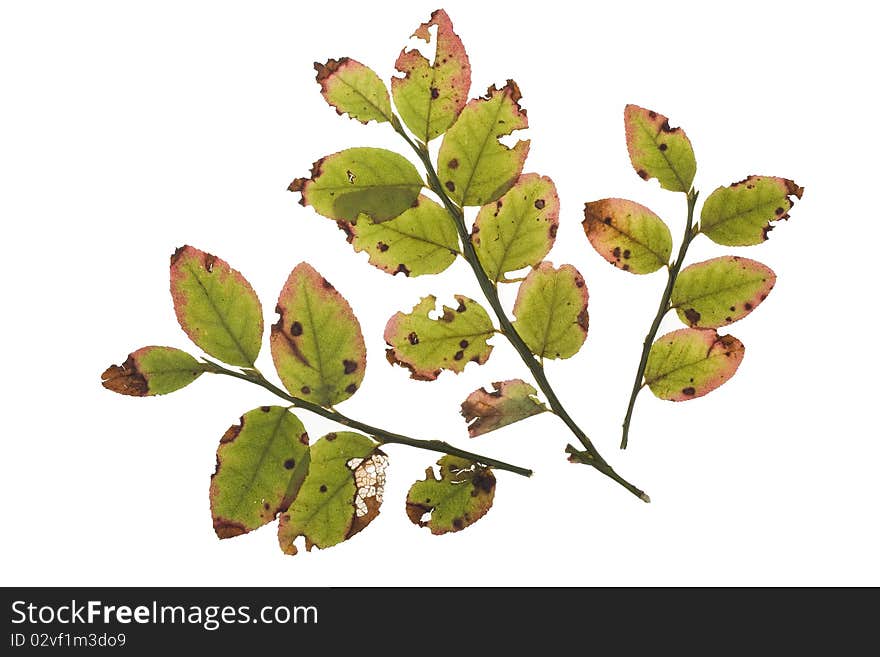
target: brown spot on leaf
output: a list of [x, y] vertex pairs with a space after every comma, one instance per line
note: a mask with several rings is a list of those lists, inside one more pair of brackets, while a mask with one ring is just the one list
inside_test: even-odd
[[768, 225], [762, 228], [762, 236], [765, 242], [768, 238], [769, 232], [771, 232], [774, 228], [773, 226], [768, 224]]
[[622, 267], [623, 270], [625, 271], [629, 271], [630, 269], [630, 265], [628, 264], [624, 264]]
[[753, 309], [753, 305], [749, 302], [746, 302], [744, 305], [745, 310], [750, 311]]
[[627, 249], [623, 251], [623, 255], [622, 253], [624, 259], [629, 259], [631, 256], [631, 251]]
[[459, 344], [459, 346], [463, 349], [467, 348], [469, 346], [469, 342], [466, 340], [461, 340]]
[[353, 394], [356, 392], [357, 388], [356, 384], [352, 383], [345, 388], [346, 393]]
[[325, 87], [324, 82], [329, 78], [344, 64], [349, 61], [349, 57], [343, 57], [337, 60], [330, 58], [324, 65], [319, 62], [314, 62], [314, 69], [317, 71], [316, 80], [322, 87]]
[[270, 412], [271, 408], [270, 406], [261, 406], [260, 409], [264, 412]]
[[577, 320], [578, 325], [582, 328], [585, 333], [587, 333], [589, 325], [589, 315], [588, 311], [585, 307], [578, 315]]
[[456, 311], [457, 313], [461, 313], [466, 312], [467, 308], [463, 300], [462, 301], [460, 298], [458, 308], [457, 306]]
[[621, 249], [618, 245], [612, 250], [612, 255], [618, 260], [620, 260], [621, 254]]
[[309, 439], [308, 434], [304, 432], [300, 437], [299, 440], [301, 444], [308, 445], [309, 443]]
[[778, 216], [780, 216], [784, 214], [784, 209], [781, 207], [777, 207], [775, 210], [775, 214]]
[[290, 470], [294, 468], [295, 466], [295, 460], [292, 458], [290, 458], [284, 461], [283, 466], [285, 469]]
[[666, 143], [660, 143], [658, 147], [661, 152], [662, 152], [666, 151], [668, 147]]
[[464, 353], [461, 349], [454, 354], [454, 360], [458, 361], [462, 360], [464, 356]]
[[638, 168], [637, 173], [643, 180], [648, 180], [649, 176], [647, 172], [643, 169], [639, 169]]
[[383, 242], [381, 242], [381, 241], [377, 243], [377, 249], [381, 252], [386, 252], [389, 248], [389, 246]]
[[453, 519], [452, 524], [454, 528], [456, 531], [460, 530], [464, 528], [464, 521], [462, 517], [457, 517]]
[[111, 365], [102, 374], [102, 385], [107, 389], [122, 394], [133, 396], [146, 396], [150, 393], [147, 380], [137, 368], [134, 358], [130, 355], [121, 366]]
[[408, 340], [411, 345], [415, 345], [419, 344], [419, 339], [417, 333], [413, 332], [410, 332], [407, 337]]
[[454, 182], [450, 180], [445, 182], [445, 186], [449, 192], [454, 192], [456, 188]]
[[661, 124], [660, 129], [662, 132], [667, 133], [675, 132], [679, 130], [679, 128], [674, 128], [676, 129], [671, 128], [668, 122], [668, 120], [666, 120]]
[[558, 231], [558, 223], [554, 223], [550, 225], [549, 230], [549, 236], [554, 240], [556, 236]]
[[180, 258], [185, 250], [189, 247], [186, 245], [176, 248], [171, 257], [170, 262], [173, 266]]
[[220, 517], [215, 517], [213, 520], [213, 528], [218, 538], [223, 539], [230, 538], [244, 534], [248, 531], [243, 524]]
[[334, 286], [325, 278], [323, 277], [321, 278], [322, 286], [326, 289], [331, 290], [335, 290]]
[[687, 320], [692, 326], [696, 326], [699, 322], [701, 318], [701, 314], [693, 308], [689, 308], [684, 311], [684, 314]]
[[496, 480], [493, 474], [486, 470], [485, 470], [474, 476], [472, 483], [475, 489], [487, 493], [491, 493], [494, 489], [496, 484]]
[[402, 273], [407, 277], [409, 277], [411, 272], [410, 271], [403, 263], [400, 263], [394, 273], [395, 275], [398, 273]]
[[423, 522], [422, 519], [425, 514], [431, 512], [434, 507], [428, 505], [406, 501], [406, 513], [411, 522], [423, 528], [427, 523]]
[[458, 168], [459, 164], [458, 160], [455, 157], [448, 162], [448, 168], [453, 169], [453, 170]]
[[611, 225], [612, 223], [612, 219], [611, 217], [607, 217], [602, 221], [607, 225]]
[[206, 271], [210, 274], [213, 270], [213, 267], [217, 259], [217, 257], [209, 253], [205, 253], [204, 256], [203, 265]]
[[648, 112], [650, 120], [651, 118], [652, 120], [657, 118], [657, 113], [654, 111], [649, 110]]
[[344, 372], [346, 374], [351, 374], [357, 370], [358, 366], [356, 362], [351, 360], [346, 360], [341, 361], [343, 362]]
[[327, 492], [327, 490], [328, 490], [326, 485], [322, 484], [319, 488], [320, 492], [323, 493]]
[[439, 91], [437, 88], [431, 87], [430, 90], [430, 94], [432, 99], [437, 99], [439, 96]]
[[539, 210], [544, 208], [545, 206], [545, 200], [543, 199], [536, 199], [534, 203], [534, 207]]
[[291, 325], [290, 331], [291, 335], [296, 336], [300, 336], [303, 332], [303, 328], [301, 323], [295, 320]]
[[301, 393], [307, 395], [311, 393], [311, 390], [309, 386], [302, 386], [301, 391]]
[[696, 392], [695, 388], [693, 387], [687, 387], [682, 390], [682, 394], [689, 396], [694, 396]]
[[235, 424], [230, 426], [223, 435], [220, 440], [221, 444], [229, 443], [233, 441], [237, 438], [241, 431], [243, 427], [244, 423], [244, 417], [242, 416], [239, 424]]
[[335, 432], [331, 432], [326, 435], [326, 440], [331, 441], [335, 440], [337, 438], [337, 434]]

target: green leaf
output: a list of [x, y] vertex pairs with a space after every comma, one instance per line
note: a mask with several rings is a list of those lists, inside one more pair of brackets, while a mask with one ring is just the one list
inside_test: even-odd
[[357, 252], [366, 251], [371, 264], [393, 275], [399, 273], [409, 276], [440, 273], [452, 264], [459, 252], [460, 245], [456, 228], [452, 219], [443, 207], [425, 196], [419, 196], [416, 205], [397, 217], [386, 222], [376, 223], [366, 215], [361, 215], [355, 223], [340, 222], [340, 226], [347, 234], [349, 241]]
[[645, 382], [656, 396], [664, 400], [683, 401], [696, 398], [707, 394], [721, 385], [734, 375], [744, 355], [744, 347], [740, 341], [731, 335], [720, 336], [714, 329], [680, 329], [662, 336], [653, 344], [647, 360], [645, 371]]
[[531, 173], [522, 175], [513, 187], [494, 203], [481, 207], [474, 224], [472, 241], [484, 270], [493, 282], [506, 282], [504, 274], [529, 266], [535, 266], [548, 254], [554, 243], [559, 222], [559, 201], [555, 186], [550, 178]]
[[550, 262], [544, 262], [531, 271], [520, 286], [513, 310], [516, 320], [513, 326], [533, 353], [542, 358], [569, 358], [578, 351], [586, 339], [589, 321], [587, 309], [588, 293], [583, 277], [572, 265], [564, 264], [556, 270]]
[[211, 478], [210, 497], [214, 529], [219, 538], [229, 538], [246, 533], [272, 521], [279, 512], [285, 511], [299, 489], [309, 469], [309, 454], [308, 437], [300, 420], [286, 409], [278, 406], [264, 406], [250, 411], [241, 417], [239, 424], [231, 426], [222, 437], [218, 448], [216, 469]]
[[351, 432], [327, 434], [312, 446], [308, 475], [286, 513], [281, 514], [278, 533], [279, 543], [285, 554], [297, 554], [297, 549], [293, 543], [300, 536], [305, 537], [306, 549], [310, 551], [313, 546], [323, 549], [340, 543], [363, 529], [378, 515], [384, 491], [385, 475], [388, 459], [375, 442], [365, 436]]
[[360, 214], [367, 214], [375, 221], [380, 222], [393, 219], [415, 204], [424, 183], [414, 165], [401, 155], [385, 149], [361, 147], [350, 149], [330, 155], [314, 163], [311, 172], [311, 179], [297, 178], [291, 184], [288, 190], [301, 193], [300, 204], [312, 206], [319, 214], [335, 220], [354, 222]]
[[205, 371], [204, 365], [185, 352], [171, 347], [148, 346], [131, 353], [122, 365], [111, 365], [102, 373], [102, 384], [106, 389], [122, 394], [134, 396], [150, 396], [170, 393], [186, 386], [193, 382]]
[[493, 383], [493, 393], [481, 388], [471, 393], [461, 406], [461, 413], [469, 424], [468, 431], [470, 437], [475, 437], [519, 421], [548, 410], [544, 404], [535, 397], [537, 393], [534, 387], [519, 379]]
[[520, 141], [512, 148], [503, 145], [498, 138], [528, 127], [527, 115], [519, 105], [521, 95], [517, 85], [511, 80], [502, 88], [490, 87], [486, 96], [469, 102], [454, 125], [447, 131], [440, 148], [438, 158], [438, 173], [440, 181], [451, 198], [461, 205], [483, 205], [496, 200], [513, 186], [520, 174], [529, 149], [530, 141]]
[[414, 135], [425, 143], [445, 132], [456, 120], [466, 103], [471, 81], [471, 71], [469, 61], [461, 40], [453, 31], [452, 23], [444, 10], [440, 9], [433, 12], [429, 21], [419, 26], [413, 35], [429, 43], [431, 39], [429, 28], [437, 26], [437, 45], [433, 63], [428, 61], [418, 50], [402, 50], [395, 64], [396, 69], [404, 76], [392, 78], [391, 85], [395, 104], [404, 122]]
[[184, 246], [177, 249], [170, 259], [171, 290], [175, 311], [180, 325], [193, 342], [210, 355], [231, 365], [253, 367], [260, 350], [263, 330], [263, 315], [258, 297], [246, 279], [221, 259], [190, 246]]
[[[445, 455], [437, 463], [440, 467], [440, 479], [436, 478], [433, 468], [426, 469], [426, 478], [413, 484], [408, 493], [406, 503], [406, 512], [411, 521], [421, 527], [427, 526], [432, 534], [439, 535], [464, 529], [482, 518], [490, 509], [494, 499], [496, 479], [490, 469], [455, 456]], [[422, 520], [426, 514], [430, 514], [427, 520]]]
[[443, 314], [437, 319], [431, 319], [428, 314], [435, 309], [437, 298], [430, 295], [422, 298], [409, 314], [398, 312], [387, 323], [384, 334], [385, 341], [391, 347], [386, 353], [389, 362], [407, 367], [413, 379], [422, 380], [435, 380], [443, 369], [460, 373], [471, 360], [481, 365], [487, 360], [492, 350], [487, 341], [494, 333], [493, 323], [486, 311], [475, 301], [460, 295], [454, 296], [459, 305], [455, 310], [443, 305]]
[[770, 268], [756, 261], [736, 256], [723, 256], [688, 266], [680, 272], [671, 295], [671, 307], [675, 309], [681, 321], [693, 327], [716, 328], [732, 323], [746, 316], [765, 299], [774, 286], [777, 277]]
[[284, 385], [291, 394], [325, 407], [331, 406], [347, 399], [356, 392], [364, 376], [366, 353], [360, 326], [348, 303], [329, 282], [307, 263], [303, 262], [296, 266], [290, 275], [280, 295], [276, 309], [280, 319], [271, 329], [270, 346], [276, 369]]
[[782, 178], [753, 175], [728, 187], [720, 187], [707, 197], [702, 208], [700, 230], [716, 243], [728, 246], [745, 246], [758, 244], [767, 240], [769, 232], [774, 228], [771, 222], [789, 218], [788, 212], [794, 204], [793, 197], [802, 198], [803, 190], [794, 181]]
[[658, 216], [645, 206], [625, 199], [609, 198], [585, 204], [585, 219], [582, 224], [589, 241], [597, 252], [614, 266], [636, 274], [646, 274], [654, 272], [669, 263], [672, 250], [672, 238], [669, 228]]
[[391, 121], [392, 111], [387, 89], [382, 81], [374, 71], [357, 61], [343, 56], [340, 60], [330, 59], [324, 64], [315, 62], [314, 67], [317, 72], [316, 80], [321, 86], [322, 94], [326, 100], [340, 115], [345, 114], [365, 124], [373, 120], [380, 123]]
[[681, 128], [671, 128], [667, 118], [659, 113], [630, 104], [625, 107], [625, 126], [627, 147], [632, 164], [639, 176], [645, 180], [656, 177], [663, 189], [687, 193], [690, 189], [696, 172], [696, 161], [690, 141]]

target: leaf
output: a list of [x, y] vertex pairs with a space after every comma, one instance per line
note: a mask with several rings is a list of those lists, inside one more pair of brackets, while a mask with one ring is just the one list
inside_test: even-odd
[[716, 243], [728, 246], [745, 246], [758, 244], [767, 240], [769, 232], [774, 228], [771, 222], [789, 218], [788, 212], [794, 204], [793, 198], [802, 199], [803, 190], [794, 181], [782, 178], [753, 175], [728, 187], [719, 187], [706, 198], [701, 213], [700, 230]]
[[614, 266], [636, 274], [646, 274], [654, 272], [669, 263], [672, 250], [672, 238], [669, 228], [658, 216], [645, 206], [625, 199], [609, 198], [585, 204], [585, 219], [582, 224], [589, 241], [597, 252]]
[[253, 367], [260, 350], [263, 331], [263, 318], [261, 305], [254, 290], [245, 278], [221, 259], [190, 246], [184, 246], [177, 249], [171, 257], [171, 290], [175, 311], [180, 325], [193, 342], [210, 355], [231, 365]]
[[315, 62], [314, 67], [317, 72], [316, 80], [321, 86], [322, 94], [326, 100], [340, 115], [345, 114], [365, 124], [374, 120], [379, 123], [391, 121], [392, 111], [388, 92], [383, 82], [373, 70], [353, 59], [343, 57], [338, 60], [330, 59], [324, 64]]
[[493, 204], [486, 205], [481, 208], [474, 224], [472, 241], [485, 271], [493, 282], [507, 282], [503, 274], [529, 266], [535, 266], [548, 254], [554, 243], [559, 223], [559, 200], [552, 179], [529, 173], [522, 175], [513, 187]]
[[450, 370], [459, 374], [469, 362], [485, 363], [493, 348], [486, 342], [495, 332], [492, 321], [484, 309], [476, 301], [460, 295], [454, 296], [459, 306], [454, 310], [444, 304], [442, 317], [431, 319], [428, 314], [435, 309], [437, 298], [430, 295], [422, 298], [409, 314], [398, 312], [387, 323], [384, 334], [385, 341], [391, 348], [385, 351], [389, 362], [407, 367], [413, 379], [430, 381], [436, 379], [442, 370]]
[[493, 84], [484, 97], [470, 101], [444, 137], [438, 156], [438, 176], [449, 196], [460, 205], [483, 205], [496, 200], [513, 186], [520, 174], [529, 150], [529, 140], [520, 141], [511, 149], [500, 142], [498, 138], [528, 127], [526, 112], [518, 105], [521, 96], [518, 86], [510, 79], [505, 86], [498, 90]]
[[774, 286], [777, 277], [770, 268], [756, 261], [736, 256], [723, 256], [688, 266], [680, 272], [671, 295], [671, 305], [676, 311], [681, 321], [693, 327], [716, 328], [732, 323], [746, 316], [765, 299]]
[[309, 471], [297, 495], [286, 512], [281, 515], [278, 532], [279, 544], [285, 553], [293, 555], [298, 552], [292, 541], [304, 535], [307, 551], [316, 546], [321, 549], [340, 543], [363, 529], [378, 515], [384, 491], [385, 475], [388, 459], [375, 442], [363, 435], [351, 432], [329, 433], [312, 446]]
[[631, 162], [638, 175], [645, 180], [656, 177], [663, 189], [687, 193], [690, 189], [696, 172], [696, 161], [690, 140], [680, 127], [671, 128], [667, 116], [630, 104], [625, 107], [625, 126], [627, 146]]
[[186, 386], [193, 382], [205, 371], [203, 364], [187, 353], [171, 347], [148, 346], [131, 353], [122, 365], [111, 365], [102, 373], [102, 384], [106, 389], [122, 394], [134, 396], [150, 396], [170, 393]]
[[466, 103], [471, 81], [471, 71], [469, 61], [462, 42], [453, 31], [452, 23], [444, 10], [440, 9], [433, 12], [429, 21], [419, 26], [413, 35], [429, 44], [431, 37], [429, 27], [437, 27], [437, 43], [434, 61], [430, 62], [417, 50], [402, 50], [395, 64], [396, 69], [404, 76], [391, 78], [391, 86], [395, 104], [404, 122], [417, 138], [426, 143], [446, 131], [458, 117]]
[[276, 309], [280, 319], [271, 328], [270, 345], [274, 363], [281, 381], [291, 394], [325, 407], [340, 403], [355, 393], [363, 379], [366, 361], [366, 351], [360, 325], [349, 304], [328, 281], [306, 262], [297, 265], [291, 273], [280, 295]]
[[401, 155], [385, 149], [361, 147], [346, 150], [322, 158], [313, 164], [310, 179], [297, 178], [289, 186], [290, 191], [301, 193], [300, 204], [312, 206], [319, 214], [335, 220], [354, 222], [360, 214], [367, 214], [376, 222], [386, 221], [396, 217], [415, 204], [424, 183], [414, 165]]
[[529, 273], [519, 289], [513, 312], [516, 318], [513, 326], [532, 352], [542, 358], [569, 358], [578, 351], [586, 339], [589, 320], [587, 309], [588, 293], [583, 277], [572, 265], [565, 264], [555, 269], [551, 263], [545, 261]]
[[[440, 467], [440, 479], [436, 478], [433, 468], [426, 469], [426, 478], [413, 484], [408, 493], [406, 503], [406, 512], [411, 521], [421, 527], [428, 526], [432, 534], [439, 535], [464, 529], [482, 518], [490, 509], [494, 499], [496, 480], [490, 469], [458, 457], [445, 455], [437, 463]], [[422, 520], [426, 514], [430, 514], [427, 520]]]
[[308, 437], [300, 420], [286, 409], [278, 406], [264, 406], [250, 411], [241, 417], [239, 424], [231, 426], [222, 437], [218, 448], [216, 469], [211, 478], [210, 497], [214, 530], [219, 538], [229, 538], [246, 533], [272, 521], [279, 512], [285, 511], [299, 489], [309, 469], [309, 454]]
[[444, 208], [425, 196], [420, 196], [416, 205], [397, 217], [386, 222], [376, 223], [366, 215], [361, 215], [355, 223], [340, 222], [340, 226], [347, 234], [356, 252], [367, 251], [371, 264], [393, 275], [399, 273], [409, 276], [440, 273], [452, 264], [459, 252], [460, 245], [455, 224]]
[[733, 376], [744, 356], [744, 347], [740, 341], [731, 335], [720, 336], [714, 329], [679, 329], [662, 336], [653, 344], [647, 360], [645, 371], [645, 383], [658, 398], [673, 401], [683, 401], [703, 396], [715, 389]]
[[530, 385], [519, 379], [493, 383], [493, 393], [481, 388], [471, 393], [461, 406], [461, 413], [469, 424], [468, 431], [470, 437], [475, 437], [519, 421], [548, 410], [545, 405], [536, 398], [537, 391]]

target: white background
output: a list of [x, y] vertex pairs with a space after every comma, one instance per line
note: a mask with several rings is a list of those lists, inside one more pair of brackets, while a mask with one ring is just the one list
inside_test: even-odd
[[[391, 278], [354, 253], [333, 223], [298, 205], [285, 186], [320, 156], [357, 144], [405, 149], [387, 125], [361, 126], [326, 107], [315, 83], [311, 62], [349, 54], [390, 78], [396, 56], [434, 2], [358, 3], [6, 2], [0, 12], [0, 185], [3, 311], [2, 583], [8, 585], [96, 585], [879, 584], [877, 511], [876, 324], [876, 24], [859, 3], [837, 2], [826, 13], [807, 3], [563, 3], [445, 3], [471, 57], [474, 95], [513, 76], [523, 90], [533, 148], [526, 169], [553, 177], [562, 199], [562, 223], [552, 261], [575, 263], [589, 282], [590, 337], [578, 356], [546, 366], [561, 397], [617, 470], [649, 492], [654, 503], [645, 505], [593, 470], [565, 463], [561, 450], [572, 438], [550, 414], [471, 441], [456, 410], [468, 392], [491, 381], [527, 375], [512, 349], [499, 339], [488, 365], [418, 383], [383, 359], [385, 320], [431, 291], [448, 302], [454, 292], [481, 297], [464, 262], [438, 277]], [[293, 265], [307, 258], [349, 299], [363, 326], [370, 360], [362, 390], [339, 409], [359, 419], [421, 437], [435, 437], [537, 469], [531, 480], [500, 472], [494, 509], [466, 532], [437, 538], [409, 523], [402, 510], [406, 491], [437, 455], [393, 445], [383, 513], [368, 529], [344, 545], [287, 558], [277, 549], [273, 527], [222, 542], [212, 532], [207, 495], [218, 438], [245, 411], [274, 400], [258, 387], [211, 375], [168, 397], [141, 399], [116, 396], [100, 388], [101, 370], [145, 344], [191, 347], [175, 321], [168, 289], [167, 258], [185, 242], [216, 254], [244, 273], [262, 297], [268, 327], [279, 289]], [[637, 278], [614, 269], [592, 251], [580, 228], [583, 201], [622, 195], [650, 206], [669, 221], [677, 240], [683, 224], [684, 198], [638, 179], [627, 160], [621, 114], [627, 101], [656, 109], [687, 130], [698, 157], [697, 187], [705, 193], [753, 173], [794, 178], [807, 191], [767, 244], [735, 251], [775, 268], [779, 284], [758, 311], [730, 329], [748, 348], [734, 380], [706, 398], [676, 405], [641, 395], [627, 452], [618, 452], [619, 427], [643, 339], [665, 281], [662, 274]], [[701, 239], [692, 248], [691, 262], [731, 251]], [[313, 439], [335, 425], [302, 413]]]

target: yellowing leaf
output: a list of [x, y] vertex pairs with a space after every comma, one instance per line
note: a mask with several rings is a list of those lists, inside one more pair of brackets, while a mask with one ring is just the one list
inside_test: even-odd
[[744, 347], [741, 342], [731, 335], [720, 336], [714, 329], [680, 329], [662, 336], [652, 346], [645, 369], [645, 383], [658, 398], [674, 401], [683, 401], [696, 398], [709, 393], [731, 378], [739, 366], [744, 355]]
[[804, 191], [794, 181], [776, 177], [750, 176], [746, 179], [727, 187], [720, 187], [707, 197], [702, 208], [700, 230], [716, 243], [729, 246], [745, 246], [758, 244], [766, 240], [773, 227], [771, 222], [789, 218], [788, 212], [794, 203], [793, 197], [800, 199]]
[[494, 499], [496, 480], [490, 469], [458, 457], [445, 455], [437, 463], [440, 467], [440, 479], [436, 478], [433, 468], [426, 469], [426, 478], [413, 484], [408, 493], [406, 503], [407, 515], [414, 524], [429, 528], [432, 534], [439, 535], [462, 530], [482, 518], [491, 507]]
[[185, 352], [169, 347], [148, 346], [131, 353], [122, 365], [112, 365], [106, 369], [102, 375], [102, 384], [106, 389], [122, 394], [134, 396], [148, 396], [166, 394], [177, 390], [190, 384], [204, 372], [204, 366], [193, 357]]
[[542, 262], [539, 267], [531, 271], [520, 286], [513, 310], [516, 320], [513, 326], [532, 352], [542, 358], [569, 358], [578, 351], [586, 339], [588, 328], [588, 292], [583, 278], [572, 265], [564, 264], [556, 270], [550, 262]]
[[534, 387], [519, 379], [493, 383], [493, 393], [481, 388], [471, 393], [461, 406], [461, 413], [469, 424], [468, 431], [472, 438], [549, 410], [535, 396], [537, 392]]
[[462, 42], [453, 31], [452, 23], [444, 10], [440, 9], [433, 12], [429, 21], [419, 26], [413, 35], [429, 43], [431, 39], [429, 28], [437, 26], [437, 41], [434, 61], [430, 62], [417, 50], [402, 50], [394, 66], [404, 76], [392, 78], [391, 85], [395, 104], [405, 124], [420, 140], [426, 143], [444, 132], [453, 124], [465, 105], [470, 87], [471, 73], [469, 61]]
[[178, 321], [192, 341], [207, 353], [231, 365], [253, 367], [260, 350], [263, 330], [262, 308], [256, 293], [244, 277], [221, 259], [190, 246], [182, 246], [170, 258], [171, 292]]
[[530, 173], [522, 175], [514, 186], [496, 201], [481, 208], [474, 224], [472, 241], [484, 270], [493, 282], [505, 282], [504, 274], [529, 266], [535, 266], [548, 254], [554, 243], [559, 222], [559, 201], [555, 186], [549, 178]]
[[378, 515], [384, 491], [387, 457], [370, 438], [353, 432], [341, 432], [327, 434], [312, 446], [309, 471], [298, 493], [287, 511], [281, 515], [278, 532], [279, 544], [285, 553], [293, 555], [298, 552], [293, 543], [300, 536], [305, 537], [306, 549], [310, 551], [313, 546], [323, 549], [344, 541], [363, 529]]
[[331, 219], [352, 222], [361, 214], [369, 215], [377, 223], [396, 217], [415, 204], [424, 183], [414, 165], [401, 155], [385, 149], [361, 147], [353, 148], [330, 155], [314, 163], [310, 179], [298, 178], [291, 183], [288, 190], [301, 193], [300, 204], [312, 206], [318, 213]]
[[529, 141], [520, 141], [512, 148], [503, 145], [498, 138], [528, 127], [526, 112], [518, 105], [521, 95], [518, 87], [511, 79], [499, 90], [493, 85], [484, 97], [469, 101], [456, 122], [447, 132], [440, 147], [438, 158], [438, 173], [441, 183], [450, 197], [460, 205], [482, 205], [494, 201], [512, 187], [521, 173], [529, 148]]
[[295, 496], [309, 468], [309, 454], [308, 437], [300, 420], [285, 408], [276, 406], [265, 406], [250, 411], [241, 417], [239, 424], [231, 426], [222, 437], [217, 452], [217, 467], [211, 478], [210, 497], [214, 529], [219, 538], [228, 538], [248, 532], [274, 520], [277, 513], [284, 511]]
[[484, 309], [476, 302], [464, 296], [456, 295], [457, 309], [443, 306], [443, 315], [438, 319], [431, 319], [428, 314], [435, 309], [436, 297], [430, 295], [423, 298], [409, 314], [398, 312], [388, 321], [384, 334], [385, 341], [391, 348], [386, 351], [389, 362], [407, 367], [413, 379], [434, 381], [443, 369], [460, 373], [470, 360], [482, 365], [487, 360], [492, 350], [487, 341], [494, 333], [492, 321]]
[[668, 264], [672, 250], [672, 238], [669, 228], [656, 214], [646, 207], [634, 202], [617, 198], [609, 198], [585, 204], [585, 219], [582, 224], [586, 234], [595, 250], [610, 263], [621, 269], [637, 274], [650, 274]]
[[632, 164], [638, 175], [644, 179], [657, 178], [662, 188], [669, 190], [687, 193], [690, 189], [696, 172], [696, 161], [690, 141], [681, 128], [671, 128], [667, 118], [659, 113], [630, 104], [625, 107], [625, 126], [627, 147]]
[[276, 369], [284, 385], [291, 394], [326, 407], [342, 402], [356, 392], [364, 376], [366, 353], [360, 326], [348, 303], [325, 278], [307, 263], [300, 263], [291, 273], [280, 295], [276, 309], [280, 318], [271, 330], [270, 346]]
[[330, 105], [334, 107], [340, 115], [345, 114], [365, 124], [372, 120], [383, 122], [391, 121], [392, 113], [388, 92], [384, 84], [374, 71], [353, 59], [343, 57], [338, 60], [330, 59], [325, 64], [315, 63], [316, 79], [321, 86], [322, 94]]
[[776, 276], [770, 268], [756, 261], [736, 256], [723, 256], [688, 266], [680, 272], [671, 295], [671, 304], [682, 321], [693, 327], [708, 327], [715, 328], [729, 324], [746, 316], [765, 299], [775, 284]]

